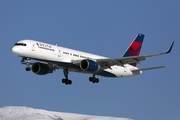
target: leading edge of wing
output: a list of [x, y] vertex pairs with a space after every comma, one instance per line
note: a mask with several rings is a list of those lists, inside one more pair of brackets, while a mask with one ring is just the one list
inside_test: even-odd
[[175, 41], [173, 41], [169, 48], [166, 52], [154, 54], [145, 55], [135, 56], [125, 57], [115, 58], [101, 59], [96, 59], [96, 62], [99, 63], [105, 63], [111, 65], [118, 65], [116, 64], [121, 65], [122, 65], [130, 63], [135, 63], [133, 62], [140, 63], [138, 62], [143, 61], [148, 57], [150, 57], [157, 56], [170, 53], [172, 49], [174, 42]]

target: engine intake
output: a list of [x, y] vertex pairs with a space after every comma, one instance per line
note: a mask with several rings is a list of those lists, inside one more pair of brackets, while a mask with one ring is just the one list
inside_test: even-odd
[[32, 66], [32, 71], [36, 74], [41, 75], [45, 75], [49, 73], [52, 73], [53, 72], [52, 68], [51, 70], [48, 64], [40, 63], [34, 63]]
[[85, 71], [88, 71], [92, 72], [97, 71], [100, 69], [100, 65], [99, 67], [98, 63], [94, 62], [96, 61], [86, 59], [84, 60], [82, 60], [80, 64], [80, 68]]

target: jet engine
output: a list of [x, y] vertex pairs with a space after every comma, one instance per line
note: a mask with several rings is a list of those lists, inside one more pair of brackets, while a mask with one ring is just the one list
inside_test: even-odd
[[87, 59], [83, 59], [85, 60], [82, 60], [80, 64], [80, 68], [85, 71], [94, 72], [99, 70], [100, 69], [100, 65], [99, 67], [98, 63], [95, 62], [95, 61]]
[[49, 73], [52, 73], [54, 71], [50, 68], [52, 67], [48, 64], [40, 63], [36, 62], [38, 63], [34, 63], [32, 66], [32, 71], [36, 74], [41, 75], [45, 75]]

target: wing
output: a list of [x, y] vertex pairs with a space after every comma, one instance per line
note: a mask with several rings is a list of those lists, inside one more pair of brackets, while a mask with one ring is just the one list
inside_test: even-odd
[[141, 61], [147, 60], [145, 59], [149, 57], [157, 56], [170, 53], [172, 49], [174, 42], [173, 42], [167, 51], [162, 53], [152, 54], [146, 55], [134, 56], [124, 57], [116, 58], [100, 59], [96, 59], [96, 61], [103, 69], [107, 68], [111, 68], [111, 66], [116, 65], [123, 66], [125, 64], [135, 63], [139, 63]]

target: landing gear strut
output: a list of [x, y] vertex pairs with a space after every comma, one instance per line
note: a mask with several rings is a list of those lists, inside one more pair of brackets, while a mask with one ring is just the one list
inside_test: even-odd
[[92, 76], [94, 77], [89, 77], [89, 81], [93, 83], [99, 83], [99, 79], [95, 77], [95, 75]]
[[[21, 62], [22, 64], [26, 64], [28, 67], [27, 66], [25, 70], [27, 71], [31, 71], [31, 67], [29, 67], [30, 63], [28, 62], [30, 62], [30, 58], [22, 58]], [[27, 60], [26, 61], [26, 62], [23, 61]]]
[[68, 80], [68, 73], [69, 73], [68, 69], [64, 69], [63, 71], [65, 78], [66, 79], [62, 79], [62, 83], [66, 83], [64, 84], [69, 85], [67, 84], [71, 85], [72, 83], [72, 81], [70, 80]]

